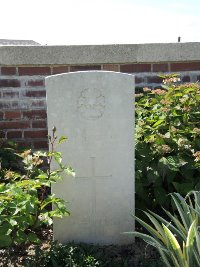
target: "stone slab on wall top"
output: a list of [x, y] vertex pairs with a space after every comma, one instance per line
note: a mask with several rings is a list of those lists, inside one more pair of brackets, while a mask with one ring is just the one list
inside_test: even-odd
[[76, 173], [76, 177], [66, 177], [61, 181], [53, 186], [52, 191], [58, 196], [68, 201], [68, 206], [71, 213], [69, 217], [54, 220], [53, 233], [54, 231], [54, 239], [64, 243], [72, 241], [100, 244], [124, 244], [133, 242], [133, 237], [128, 235], [122, 234], [126, 231], [130, 231], [134, 230], [134, 220], [131, 215], [134, 211], [134, 105], [133, 101], [134, 89], [134, 76], [127, 74], [111, 72], [96, 71], [80, 72], [70, 73], [52, 76], [46, 78], [48, 120], [49, 135], [52, 128], [56, 126], [58, 136], [65, 135], [68, 137], [68, 141], [59, 148], [63, 155], [63, 162], [74, 168]]

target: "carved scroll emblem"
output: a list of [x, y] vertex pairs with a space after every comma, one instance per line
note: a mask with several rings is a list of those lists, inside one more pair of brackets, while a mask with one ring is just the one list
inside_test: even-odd
[[100, 90], [93, 88], [87, 88], [82, 91], [79, 97], [77, 103], [78, 101], [77, 106], [78, 110], [82, 117], [93, 120], [102, 117], [103, 114], [105, 109], [105, 97], [101, 92]]

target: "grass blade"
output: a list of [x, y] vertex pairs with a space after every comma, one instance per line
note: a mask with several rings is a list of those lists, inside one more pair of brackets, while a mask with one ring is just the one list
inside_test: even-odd
[[189, 220], [186, 215], [188, 214], [189, 210], [185, 211], [187, 210], [183, 209], [184, 204], [185, 200], [183, 199], [181, 203], [182, 203], [182, 206], [180, 204], [177, 200], [176, 197], [178, 197], [180, 201], [180, 197], [183, 198], [180, 195], [175, 193], [176, 194], [172, 194], [172, 198], [178, 210], [180, 216], [184, 225], [185, 228], [188, 232], [189, 228], [189, 224], [190, 226]]
[[193, 250], [193, 246], [194, 242], [195, 234], [196, 221], [194, 221], [191, 225], [189, 229], [186, 243], [186, 248], [187, 262], [189, 266], [192, 266], [193, 262], [192, 260], [193, 256], [192, 258]]
[[[183, 234], [180, 230], [179, 232], [178, 225], [179, 225], [177, 221], [177, 228], [170, 222], [166, 220], [160, 216], [153, 212], [149, 210], [148, 209], [149, 213], [150, 213], [157, 218], [160, 222], [164, 224], [178, 236], [179, 236], [184, 239], [186, 240], [186, 234], [187, 234], [185, 229], [182, 225], [183, 229], [181, 229], [185, 231], [185, 234]], [[171, 213], [170, 213], [164, 209], [163, 209], [170, 218], [172, 219], [171, 216], [172, 216]], [[175, 221], [179, 219], [175, 218], [174, 216], [172, 217], [176, 219], [175, 220]]]
[[159, 223], [152, 215], [147, 212], [144, 212], [149, 219], [153, 224], [159, 233], [160, 233], [161, 239], [163, 243], [164, 244], [166, 245], [167, 244], [167, 240], [165, 238], [165, 233], [162, 227]]
[[175, 237], [169, 229], [163, 224], [163, 228], [165, 232], [166, 236], [170, 242], [171, 246], [173, 250], [171, 251], [175, 252], [170, 255], [172, 256], [178, 261], [179, 265], [179, 267], [184, 267], [185, 265], [183, 260], [183, 256], [180, 245], [179, 244]]
[[137, 217], [138, 216], [132, 215], [144, 228], [146, 228], [149, 233], [154, 237], [162, 241], [162, 237], [159, 233], [158, 231], [157, 231], [152, 227]]
[[[175, 216], [171, 215], [171, 213], [167, 211], [164, 209], [164, 210], [169, 217], [170, 217], [172, 221], [175, 225], [177, 228], [175, 228], [178, 234], [180, 234], [185, 241], [186, 241], [187, 233], [187, 231], [181, 223]], [[179, 229], [181, 230], [178, 230]]]

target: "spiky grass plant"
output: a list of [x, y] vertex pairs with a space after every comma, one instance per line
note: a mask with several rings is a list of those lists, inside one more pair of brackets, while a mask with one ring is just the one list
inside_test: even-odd
[[134, 214], [133, 216], [149, 233], [150, 235], [134, 231], [135, 232], [128, 232], [128, 234], [132, 234], [136, 237], [142, 238], [146, 242], [151, 245], [157, 248], [162, 258], [164, 264], [168, 267], [196, 267], [200, 266], [200, 197], [200, 191], [191, 191], [184, 199], [180, 194], [176, 193], [171, 194], [172, 200], [176, 208], [176, 212], [172, 214], [168, 211], [164, 209], [164, 210], [168, 218], [167, 220], [153, 212], [148, 210], [148, 212], [144, 211], [144, 212], [151, 222], [151, 225], [145, 222], [136, 216]]

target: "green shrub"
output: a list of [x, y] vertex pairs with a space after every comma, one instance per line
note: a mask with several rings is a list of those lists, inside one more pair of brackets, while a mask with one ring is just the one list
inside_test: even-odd
[[[14, 147], [6, 146], [6, 142], [4, 142], [0, 149], [1, 161], [0, 184], [0, 246], [2, 247], [26, 243], [35, 243], [39, 242], [38, 230], [44, 225], [48, 226], [52, 224], [52, 218], [65, 216], [69, 214], [66, 207], [66, 203], [62, 199], [58, 198], [53, 194], [47, 193], [48, 188], [50, 188], [52, 183], [54, 183], [61, 179], [61, 173], [73, 174], [73, 170], [69, 167], [64, 166], [62, 163], [62, 157], [60, 152], [56, 152], [54, 148], [57, 138], [55, 134], [55, 129], [54, 127], [52, 137], [49, 137], [50, 145], [50, 152], [36, 152], [32, 153], [30, 149], [17, 154]], [[55, 170], [51, 170], [51, 165], [53, 159], [58, 163], [58, 168]], [[63, 142], [66, 138], [62, 137], [57, 142], [59, 143]], [[52, 210], [48, 208], [53, 204], [55, 208]], [[16, 166], [16, 162], [20, 168]], [[9, 163], [11, 158], [13, 160]]]
[[180, 84], [176, 75], [164, 77], [164, 84], [162, 89], [156, 89], [152, 90], [148, 88], [144, 88], [144, 93], [137, 96], [136, 109], [136, 205], [137, 208], [144, 209], [149, 208], [159, 212], [159, 208], [162, 204], [167, 209], [170, 205], [170, 198], [167, 198], [167, 194], [173, 192], [177, 192], [183, 195], [192, 190], [199, 190], [200, 188], [200, 102], [200, 84], [194, 83]]
[[193, 191], [187, 195], [185, 199], [178, 193], [171, 194], [172, 199], [177, 209], [177, 214], [172, 215], [168, 210], [164, 210], [168, 217], [168, 221], [150, 210], [149, 212], [143, 211], [152, 223], [153, 227], [137, 217], [138, 216], [133, 216], [136, 220], [139, 223], [151, 234], [149, 235], [142, 233], [136, 232], [128, 233], [135, 235], [133, 236], [141, 238], [146, 242], [151, 245], [157, 248], [163, 260], [163, 263], [168, 267], [196, 267], [200, 266], [200, 231], [199, 227], [200, 221], [200, 191]]
[[2, 180], [5, 175], [5, 171], [9, 169], [13, 171], [23, 172], [23, 164], [21, 158], [17, 153], [17, 145], [12, 141], [1, 138], [0, 139], [0, 171], [1, 183], [2, 181]]

